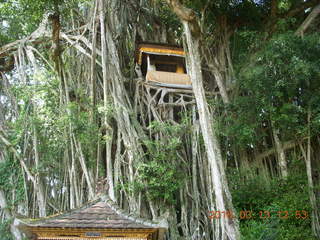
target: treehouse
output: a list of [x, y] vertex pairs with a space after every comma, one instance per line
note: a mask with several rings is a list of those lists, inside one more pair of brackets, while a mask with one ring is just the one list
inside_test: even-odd
[[114, 202], [109, 199], [101, 198], [78, 209], [75, 209], [68, 212], [53, 216], [40, 219], [20, 219], [20, 223], [19, 227], [26, 235], [31, 240], [114, 240], [163, 240], [167, 226], [166, 222], [156, 223], [129, 215], [117, 207]]
[[137, 73], [139, 77], [143, 77], [146, 83], [152, 85], [169, 88], [174, 88], [191, 89], [192, 87], [191, 81], [189, 75], [187, 74], [185, 60], [185, 53], [183, 49], [175, 46], [166, 45], [158, 44], [145, 44], [147, 43], [138, 45], [136, 53]]

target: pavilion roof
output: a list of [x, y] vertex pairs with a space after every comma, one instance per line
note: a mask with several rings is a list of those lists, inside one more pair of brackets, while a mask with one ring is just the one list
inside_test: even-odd
[[166, 223], [164, 222], [154, 222], [136, 217], [127, 213], [119, 208], [113, 201], [107, 198], [101, 199], [91, 202], [84, 206], [80, 208], [72, 210], [68, 212], [60, 214], [39, 219], [20, 219], [23, 224], [29, 227], [46, 228], [83, 228], [118, 229], [142, 229], [163, 228], [167, 228]]

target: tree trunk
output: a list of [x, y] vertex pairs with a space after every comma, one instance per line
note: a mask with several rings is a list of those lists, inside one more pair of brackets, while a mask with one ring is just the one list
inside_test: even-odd
[[[11, 220], [13, 217], [11, 212], [8, 207], [6, 196], [4, 191], [0, 188], [0, 209], [3, 211], [5, 219], [7, 220]], [[15, 238], [15, 240], [22, 240], [22, 236], [20, 232], [16, 226], [14, 224], [14, 220], [10, 226], [10, 231]], [[3, 154], [4, 153], [0, 153], [0, 163], [4, 161]]]
[[[46, 215], [46, 206], [45, 195], [41, 181], [39, 173], [37, 172], [35, 176], [34, 188], [35, 188], [37, 196], [37, 200], [39, 209], [39, 217], [45, 217]], [[34, 126], [34, 130], [33, 143], [34, 149], [35, 163], [36, 171], [39, 171], [39, 161], [38, 144], [36, 128]]]
[[271, 129], [272, 127], [272, 132], [275, 146], [278, 158], [278, 160], [279, 170], [282, 178], [287, 178], [288, 174], [287, 163], [285, 153], [285, 151], [279, 138], [278, 133], [279, 135], [279, 130], [274, 127], [274, 124], [272, 124]]
[[313, 8], [313, 9], [306, 19], [305, 20], [298, 29], [295, 34], [302, 37], [304, 34], [304, 33], [306, 30], [314, 20], [320, 13], [320, 4]]
[[312, 175], [311, 154], [311, 145], [310, 128], [310, 124], [311, 112], [309, 108], [308, 113], [308, 129], [307, 148], [307, 152], [306, 152], [303, 147], [300, 143], [300, 148], [302, 153], [305, 160], [307, 176], [308, 180], [309, 194], [309, 198], [312, 209], [313, 209], [312, 214], [312, 229], [315, 236], [319, 239], [320, 239], [320, 226], [319, 219], [320, 221], [319, 211], [317, 206], [317, 202], [314, 190], [314, 185]]
[[86, 182], [88, 187], [88, 196], [89, 200], [92, 200], [94, 197], [94, 193], [92, 180], [89, 174], [89, 172], [86, 164], [85, 157], [84, 157], [81, 145], [81, 143], [76, 141], [76, 139], [74, 135], [73, 134], [73, 139], [76, 150], [78, 154], [80, 164], [85, 177]]
[[[212, 180], [215, 192], [217, 211], [225, 211], [229, 210], [234, 212], [231, 200], [231, 195], [227, 183], [225, 175], [221, 152], [217, 137], [212, 128], [212, 124], [213, 122], [208, 108], [203, 85], [203, 79], [201, 69], [201, 60], [199, 52], [199, 39], [191, 35], [190, 27], [188, 22], [182, 20], [183, 24], [188, 48], [188, 53], [190, 68], [190, 75], [199, 114], [200, 124], [210, 167], [212, 172]], [[236, 219], [227, 219], [221, 218], [221, 222], [225, 229], [223, 229], [230, 240], [240, 239], [239, 227]]]
[[102, 0], [98, 3], [100, 3], [100, 16], [101, 36], [101, 40], [102, 62], [103, 82], [104, 108], [105, 112], [104, 121], [106, 132], [106, 163], [107, 173], [106, 171], [108, 182], [108, 193], [111, 199], [115, 201], [115, 197], [113, 177], [112, 156], [111, 152], [113, 133], [111, 126], [108, 123], [107, 109], [109, 104], [108, 99], [108, 93], [107, 88], [108, 90], [107, 67], [107, 48], [105, 24], [104, 5], [104, 1]]

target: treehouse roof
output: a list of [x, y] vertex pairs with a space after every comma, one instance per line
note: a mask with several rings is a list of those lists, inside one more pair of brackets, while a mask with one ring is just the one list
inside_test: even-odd
[[184, 57], [185, 55], [183, 48], [177, 46], [164, 44], [157, 44], [145, 43], [141, 43], [143, 44], [139, 44], [137, 48], [136, 59], [137, 62], [140, 66], [142, 63], [142, 57], [143, 53], [158, 55], [175, 56], [180, 57]]
[[[36, 236], [40, 239], [85, 239], [86, 236], [107, 237], [118, 236], [128, 239], [147, 239], [160, 240], [167, 227], [166, 222], [153, 222], [144, 219], [138, 218], [126, 213], [122, 210], [110, 199], [101, 199], [101, 198], [80, 208], [72, 210], [68, 212], [52, 216], [39, 219], [20, 219], [21, 222], [20, 227], [26, 232], [28, 236]], [[76, 237], [74, 238], [64, 238], [66, 237]], [[115, 238], [119, 240], [120, 238]]]

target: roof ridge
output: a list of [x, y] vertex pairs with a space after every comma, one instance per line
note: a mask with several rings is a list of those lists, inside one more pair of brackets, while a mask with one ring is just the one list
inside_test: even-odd
[[183, 45], [176, 44], [164, 43], [155, 42], [149, 41], [144, 41], [136, 43], [136, 46], [147, 45], [151, 45], [165, 47], [178, 48], [182, 48], [183, 50]]
[[103, 201], [108, 204], [109, 207], [119, 215], [127, 219], [135, 222], [141, 224], [151, 227], [163, 228], [168, 229], [168, 223], [166, 219], [162, 218], [157, 219], [160, 221], [155, 221], [139, 217], [132, 213], [129, 213], [118, 206], [118, 204], [111, 199], [106, 195], [103, 196], [101, 196], [102, 201]]
[[[124, 224], [124, 223], [129, 225], [123, 228], [149, 228], [168, 229], [168, 223], [166, 219], [159, 218], [158, 221], [152, 221], [148, 219], [144, 219], [137, 216], [131, 213], [131, 214], [120, 208], [116, 202], [112, 200], [106, 195], [102, 194], [104, 195], [99, 195], [93, 200], [84, 204], [80, 207], [73, 209], [69, 210], [66, 212], [55, 214], [47, 217], [35, 219], [26, 218], [24, 219], [19, 219], [20, 223], [26, 225], [36, 227], [54, 227], [52, 226], [61, 227], [76, 227], [82, 228], [85, 226], [89, 226], [97, 228], [107, 226], [100, 222], [102, 221], [110, 220], [109, 227], [113, 228], [112, 224], [120, 226], [116, 224]], [[94, 217], [94, 214], [98, 214], [96, 219], [97, 221], [95, 225], [95, 220], [90, 217]], [[109, 218], [108, 215], [112, 213], [116, 219]], [[79, 216], [87, 216], [83, 219], [79, 218]], [[84, 219], [86, 223], [80, 224]], [[101, 211], [98, 207], [102, 207]], [[116, 221], [120, 221], [120, 223], [116, 223]], [[91, 219], [94, 222], [90, 222]]]
[[39, 221], [43, 221], [45, 222], [50, 220], [54, 218], [63, 217], [73, 213], [77, 211], [80, 211], [92, 206], [102, 200], [100, 196], [99, 197], [89, 201], [76, 208], [71, 209], [61, 212], [56, 213], [45, 217], [37, 218], [29, 218], [27, 217], [23, 218], [19, 218], [20, 221], [31, 224], [34, 224]]

